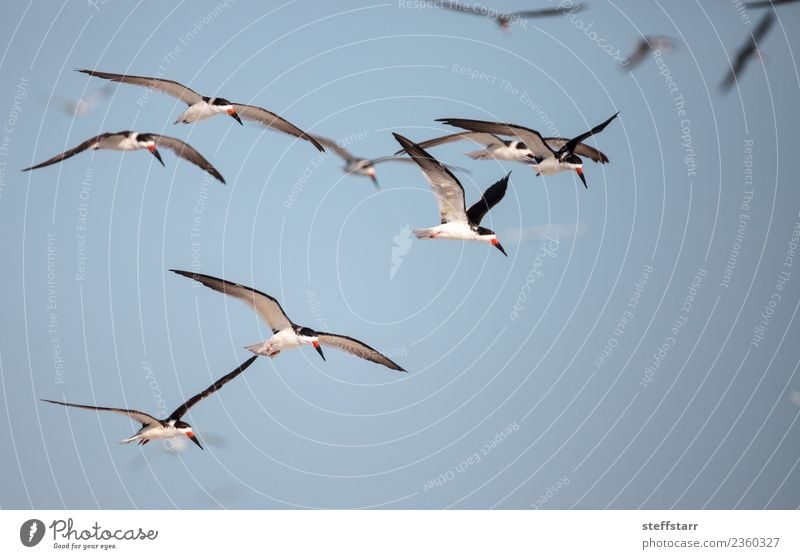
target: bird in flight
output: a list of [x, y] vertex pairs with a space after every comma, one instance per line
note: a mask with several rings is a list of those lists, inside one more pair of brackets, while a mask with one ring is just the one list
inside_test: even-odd
[[729, 72], [724, 79], [720, 86], [723, 92], [727, 92], [737, 81], [749, 61], [753, 58], [763, 59], [763, 56], [758, 46], [774, 24], [775, 18], [773, 10], [765, 14], [752, 34], [739, 49]]
[[332, 139], [316, 135], [314, 137], [320, 144], [329, 149], [344, 160], [345, 163], [344, 172], [369, 177], [377, 188], [379, 185], [376, 175], [375, 165], [385, 162], [390, 161], [411, 163], [410, 159], [406, 157], [400, 157], [390, 156], [373, 159], [360, 158], [344, 148]]
[[188, 144], [176, 138], [152, 133], [142, 133], [130, 131], [123, 131], [112, 133], [104, 133], [89, 139], [76, 146], [41, 163], [21, 170], [27, 171], [44, 167], [58, 163], [87, 150], [101, 150], [130, 151], [146, 149], [164, 166], [158, 147], [162, 147], [171, 150], [178, 156], [194, 164], [204, 170], [224, 184], [225, 180], [219, 172], [196, 150]]
[[512, 12], [502, 12], [498, 10], [477, 5], [477, 4], [468, 5], [453, 1], [447, 2], [438, 2], [434, 4], [438, 7], [459, 12], [482, 16], [494, 20], [502, 29], [506, 31], [510, 30], [511, 26], [521, 20], [561, 15], [575, 13], [584, 9], [586, 5], [582, 3], [572, 4], [568, 7], [554, 7]]
[[79, 68], [78, 72], [117, 82], [140, 86], [159, 91], [181, 100], [188, 105], [188, 109], [178, 117], [175, 123], [194, 123], [221, 114], [227, 114], [241, 124], [243, 119], [256, 122], [266, 127], [274, 129], [311, 142], [320, 151], [324, 151], [323, 147], [310, 135], [281, 117], [261, 107], [231, 102], [221, 97], [214, 97], [202, 96], [191, 89], [175, 81], [158, 78], [109, 73]]
[[69, 99], [53, 95], [53, 99], [59, 102], [62, 109], [70, 115], [77, 117], [85, 117], [92, 113], [95, 108], [102, 102], [109, 97], [114, 87], [110, 84], [107, 85], [84, 96], [78, 99]]
[[652, 35], [642, 37], [637, 44], [636, 48], [632, 54], [626, 58], [622, 65], [624, 70], [631, 71], [635, 68], [653, 51], [667, 52], [671, 52], [675, 45], [675, 40], [665, 36]]
[[298, 325], [291, 321], [275, 298], [252, 288], [203, 274], [172, 269], [172, 272], [197, 281], [209, 288], [233, 297], [243, 302], [258, 314], [261, 319], [271, 328], [273, 335], [266, 341], [247, 346], [246, 349], [258, 355], [274, 357], [284, 350], [298, 347], [311, 344], [325, 361], [322, 345], [334, 347], [350, 354], [385, 366], [393, 370], [405, 372], [403, 368], [376, 350], [359, 340], [346, 336], [318, 331]]
[[[345, 161], [345, 165], [344, 169], [345, 173], [350, 173], [363, 176], [368, 176], [372, 181], [376, 187], [380, 187], [376, 175], [375, 165], [385, 162], [414, 163], [410, 158], [395, 155], [382, 157], [374, 159], [361, 158], [353, 154], [332, 139], [320, 136], [314, 136], [321, 144], [335, 153]], [[457, 170], [468, 173], [469, 171], [457, 167], [447, 166], [451, 169]]]
[[[505, 140], [493, 134], [478, 132], [465, 131], [434, 138], [416, 144], [421, 148], [426, 149], [440, 145], [464, 140], [468, 140], [484, 146], [483, 149], [464, 153], [469, 157], [476, 160], [500, 160], [515, 161], [530, 164], [535, 155], [522, 140]], [[583, 143], [578, 143], [575, 148], [574, 153], [588, 157], [605, 164], [609, 159], [601, 152]], [[567, 139], [558, 137], [546, 137], [542, 139], [549, 145], [551, 149], [556, 150], [563, 146]], [[398, 150], [397, 154], [404, 153], [404, 150]]]
[[491, 244], [507, 256], [494, 231], [479, 225], [481, 221], [488, 211], [501, 201], [506, 192], [510, 173], [487, 189], [480, 200], [467, 209], [465, 203], [465, 195], [463, 187], [452, 173], [423, 149], [398, 133], [394, 133], [394, 137], [417, 164], [431, 187], [437, 199], [440, 212], [441, 224], [434, 227], [414, 230], [416, 237], [422, 239], [443, 239], [473, 241]]
[[203, 391], [193, 396], [177, 408], [166, 419], [159, 419], [149, 414], [137, 410], [77, 404], [45, 399], [41, 401], [65, 406], [97, 411], [106, 411], [128, 416], [132, 420], [143, 425], [132, 437], [120, 440], [120, 444], [126, 444], [136, 441], [142, 446], [152, 440], [163, 440], [181, 436], [185, 436], [203, 450], [203, 447], [194, 433], [192, 426], [181, 419], [192, 407], [205, 398], [213, 394], [248, 368], [258, 356], [252, 356], [231, 372], [216, 381]]
[[598, 150], [582, 144], [585, 139], [603, 131], [608, 124], [618, 116], [618, 111], [610, 118], [590, 130], [570, 139], [564, 138], [553, 138], [545, 139], [538, 131], [514, 124], [455, 118], [437, 119], [440, 122], [475, 132], [512, 136], [518, 138], [532, 154], [530, 163], [538, 175], [552, 175], [563, 171], [574, 170], [578, 175], [586, 188], [588, 188], [583, 171], [583, 160], [576, 154], [580, 153], [596, 162], [604, 163], [608, 162], [607, 156]]

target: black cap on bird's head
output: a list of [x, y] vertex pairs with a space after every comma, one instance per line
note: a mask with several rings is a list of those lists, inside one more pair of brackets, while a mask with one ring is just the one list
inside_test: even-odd
[[202, 450], [204, 450], [202, 446], [197, 438], [194, 434], [192, 428], [188, 423], [179, 420], [174, 423], [174, 428], [183, 430], [185, 435]]
[[296, 331], [296, 335], [311, 338], [310, 342], [322, 358], [324, 360], [326, 360], [322, 349], [320, 344], [318, 340], [318, 333], [311, 328], [303, 327], [299, 327]]
[[499, 250], [506, 256], [508, 256], [498, 239], [494, 231], [484, 227], [478, 226], [477, 231], [478, 234], [483, 237], [487, 237], [488, 242], [493, 246]]
[[165, 165], [162, 159], [158, 150], [155, 142], [152, 136], [148, 134], [138, 134], [136, 138], [139, 143], [145, 144], [145, 146], [164, 167]]
[[233, 107], [231, 102], [226, 99], [222, 98], [215, 98], [212, 103], [212, 104], [225, 107], [225, 106], [229, 106], [227, 113], [233, 118], [241, 125], [243, 125], [241, 119], [236, 111]]
[[588, 185], [585, 179], [583, 171], [583, 163], [581, 158], [573, 153], [569, 153], [564, 157], [563, 162], [572, 164], [576, 165], [575, 170], [582, 182], [586, 189], [588, 189]]

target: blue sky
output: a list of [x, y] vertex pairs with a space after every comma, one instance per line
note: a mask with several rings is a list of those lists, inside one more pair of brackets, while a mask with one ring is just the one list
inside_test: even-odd
[[[766, 62], [750, 64], [735, 88], [725, 95], [717, 87], [760, 15], [724, 1], [593, 1], [577, 15], [526, 22], [505, 33], [489, 20], [406, 2], [215, 2], [14, 4], [6, 7], [2, 37], [0, 229], [5, 253], [0, 344], [2, 508], [446, 508], [796, 508], [800, 503], [799, 408], [791, 399], [800, 386], [797, 314], [800, 279], [794, 269], [800, 202], [792, 177], [798, 125], [800, 4], [781, 7], [777, 24], [761, 45]], [[447, 116], [516, 122], [552, 135], [576, 135], [619, 111], [621, 117], [591, 142], [609, 155], [609, 165], [586, 163], [587, 190], [569, 174], [541, 178], [519, 163], [469, 160], [467, 143], [436, 148], [437, 158], [472, 170], [462, 178], [468, 202], [510, 170], [509, 192], [483, 224], [497, 231], [509, 257], [485, 245], [412, 240], [408, 230], [437, 224], [438, 214], [430, 189], [416, 166], [387, 163], [378, 169], [379, 191], [366, 178], [343, 176], [340, 161], [286, 135], [220, 117], [193, 125], [171, 124], [185, 108], [173, 98], [121, 85], [89, 115], [80, 119], [61, 110], [56, 97], [78, 99], [105, 83], [72, 71], [79, 68], [167, 77], [204, 93], [267, 107], [308, 131], [342, 140], [356, 154], [374, 158], [398, 150], [392, 131], [418, 141], [451, 130], [434, 121]], [[256, 287], [279, 298], [295, 322], [364, 339], [409, 369], [405, 376], [330, 349], [325, 363], [309, 347], [261, 360], [186, 417], [208, 449], [118, 446], [137, 429], [127, 419], [46, 405], [39, 398], [124, 406], [163, 415], [247, 358], [244, 346], [266, 339], [265, 326], [243, 305], [168, 272], [168, 268], [193, 269]], [[163, 168], [148, 153], [84, 153], [56, 166], [27, 173], [18, 172], [98, 133], [130, 129], [174, 135], [194, 145], [227, 178], [223, 186], [165, 150]], [[632, 50], [643, 33], [675, 37], [677, 49], [625, 73], [614, 57]], [[497, 2], [506, 11], [556, 2]]]

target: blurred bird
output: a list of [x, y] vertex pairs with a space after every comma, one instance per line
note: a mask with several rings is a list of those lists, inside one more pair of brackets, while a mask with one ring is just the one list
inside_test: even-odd
[[109, 84], [97, 90], [96, 90], [77, 100], [52, 95], [52, 99], [56, 100], [63, 111], [72, 116], [81, 118], [90, 115], [94, 110], [98, 106], [109, 97], [114, 87]]
[[652, 36], [645, 36], [640, 39], [634, 52], [626, 58], [624, 63], [620, 63], [626, 71], [631, 71], [639, 65], [645, 58], [649, 54], [654, 51], [660, 51], [666, 53], [671, 52], [675, 45], [675, 41], [669, 37], [654, 35]]
[[759, 48], [759, 43], [766, 35], [771, 28], [775, 20], [774, 12], [770, 11], [760, 21], [756, 29], [752, 34], [739, 49], [729, 72], [722, 82], [720, 88], [726, 93], [736, 82], [747, 64], [753, 57], [763, 61], [764, 57]]
[[585, 8], [585, 4], [582, 3], [572, 4], [568, 7], [556, 7], [510, 12], [501, 12], [495, 9], [483, 7], [476, 4], [470, 5], [463, 4], [453, 1], [448, 2], [436, 2], [436, 6], [442, 8], [463, 13], [483, 16], [493, 20], [505, 31], [510, 31], [511, 26], [521, 20], [561, 15], [578, 12]]

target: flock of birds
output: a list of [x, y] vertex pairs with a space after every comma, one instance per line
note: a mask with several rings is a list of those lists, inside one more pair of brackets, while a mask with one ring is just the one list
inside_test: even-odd
[[[242, 124], [244, 119], [307, 141], [319, 151], [329, 149], [344, 160], [346, 173], [368, 176], [378, 187], [375, 165], [391, 161], [417, 164], [438, 201], [441, 223], [432, 227], [413, 230], [417, 238], [471, 241], [490, 244], [506, 255], [494, 231], [479, 225], [485, 215], [502, 200], [507, 190], [510, 173], [487, 188], [479, 200], [467, 209], [464, 189], [452, 171], [457, 169], [439, 162], [426, 150], [440, 145], [467, 140], [480, 145], [481, 149], [465, 154], [476, 160], [500, 160], [522, 162], [532, 167], [538, 176], [574, 171], [587, 189], [582, 157], [603, 164], [610, 161], [603, 152], [582, 142], [604, 130], [620, 113], [615, 114], [591, 129], [572, 138], [544, 137], [536, 130], [515, 124], [458, 118], [446, 118], [437, 120], [461, 131], [416, 143], [397, 133], [393, 134], [402, 149], [390, 156], [374, 159], [356, 157], [332, 139], [310, 134], [265, 108], [233, 102], [218, 96], [204, 96], [173, 80], [80, 69], [81, 73], [118, 83], [134, 85], [165, 93], [186, 103], [188, 107], [174, 122], [188, 124], [225, 114]], [[191, 426], [181, 419], [195, 404], [216, 392], [247, 369], [258, 356], [274, 357], [284, 350], [310, 345], [325, 359], [322, 346], [332, 347], [396, 371], [406, 371], [401, 366], [360, 340], [345, 335], [323, 332], [293, 323], [274, 297], [250, 287], [196, 272], [170, 270], [245, 303], [269, 326], [273, 334], [268, 340], [245, 347], [254, 355], [201, 392], [193, 396], [163, 420], [138, 410], [77, 404], [47, 399], [43, 401], [64, 406], [123, 414], [143, 426], [132, 436], [119, 443], [138, 442], [141, 446], [149, 441], [184, 436], [203, 449]], [[178, 138], [152, 133], [122, 131], [97, 135], [68, 150], [23, 171], [43, 168], [63, 161], [87, 150], [148, 151], [164, 166], [159, 148], [167, 149], [204, 170], [224, 184], [223, 175], [194, 148]], [[504, 30], [521, 19], [574, 13], [585, 8], [584, 4], [507, 13], [451, 2], [438, 2], [436, 6], [460, 12], [480, 15], [495, 20]], [[762, 20], [736, 56], [730, 72], [721, 85], [726, 89], [733, 85], [749, 59], [759, 54], [758, 45], [776, 18], [771, 10]], [[637, 65], [654, 49], [668, 51], [674, 42], [665, 36], [643, 37], [628, 61], [628, 70]], [[105, 87], [88, 98], [64, 104], [75, 116], [86, 115], [99, 100], [109, 96]], [[749, 8], [769, 7], [799, 0], [775, 0], [746, 3]]]

